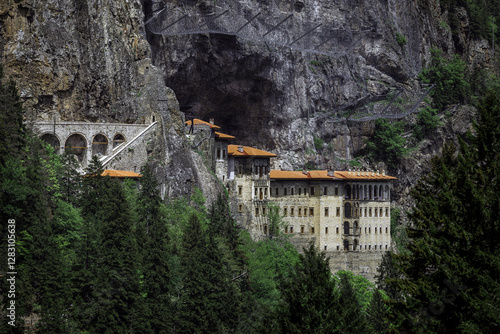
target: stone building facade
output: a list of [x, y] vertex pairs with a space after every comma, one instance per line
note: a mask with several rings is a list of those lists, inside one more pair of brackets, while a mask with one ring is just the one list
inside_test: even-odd
[[[272, 159], [277, 158], [275, 154], [247, 146], [227, 144], [228, 135], [216, 134], [216, 128], [205, 125], [204, 131], [212, 131], [213, 135], [209, 136], [205, 133], [204, 138], [213, 138], [213, 143], [207, 156], [213, 156], [213, 170], [229, 191], [232, 212], [239, 224], [248, 230], [255, 240], [270, 237], [269, 212], [271, 202], [278, 206], [283, 223], [280, 228], [282, 233], [290, 237], [290, 241], [300, 250], [312, 242], [329, 256], [332, 271], [348, 270], [373, 280], [384, 252], [391, 248], [390, 213], [390, 198], [391, 184], [396, 178], [379, 171], [329, 171], [325, 170], [295, 171], [271, 170]], [[200, 120], [194, 120], [195, 124]]]

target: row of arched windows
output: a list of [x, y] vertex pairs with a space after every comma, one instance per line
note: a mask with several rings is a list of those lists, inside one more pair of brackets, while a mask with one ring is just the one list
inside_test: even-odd
[[[355, 239], [352, 244], [352, 249], [350, 248], [351, 244], [350, 244], [349, 240], [345, 239], [343, 242], [343, 250], [345, 251], [349, 251], [376, 250], [388, 250], [389, 246], [387, 242], [386, 241], [385, 246], [384, 248], [382, 243], [372, 245], [371, 243], [367, 244], [359, 244], [358, 246], [358, 241], [359, 240]], [[339, 245], [337, 245], [337, 251], [341, 250], [340, 249]], [[327, 250], [327, 247], [325, 243], [324, 250]]]
[[345, 199], [375, 200], [388, 200], [390, 195], [389, 190], [389, 185], [382, 186], [384, 185], [368, 185], [356, 184], [352, 186], [348, 184], [349, 185], [345, 185], [345, 189], [344, 193], [345, 195]]
[[[89, 144], [84, 136], [79, 133], [74, 133], [67, 137], [63, 147], [58, 137], [52, 133], [46, 133], [41, 136], [42, 141], [43, 140], [52, 146], [57, 154], [62, 153], [60, 149], [71, 149], [81, 162], [86, 158], [86, 155], [89, 148]], [[90, 147], [91, 151], [91, 155], [107, 155], [109, 143], [108, 137], [100, 133], [94, 136]], [[126, 140], [123, 134], [118, 133], [114, 135], [112, 143], [114, 149]]]

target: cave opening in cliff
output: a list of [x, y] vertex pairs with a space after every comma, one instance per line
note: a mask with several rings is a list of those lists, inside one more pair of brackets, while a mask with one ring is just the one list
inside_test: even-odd
[[51, 133], [46, 133], [41, 136], [41, 140], [45, 141], [45, 142], [53, 147], [56, 154], [59, 154], [60, 152], [60, 141], [56, 135]]
[[108, 141], [107, 137], [102, 134], [98, 134], [94, 136], [92, 144], [92, 155], [103, 156], [107, 155]]
[[77, 157], [80, 162], [83, 162], [86, 156], [88, 145], [87, 147], [87, 142], [86, 138], [82, 135], [77, 133], [70, 135], [66, 141], [65, 146], [66, 149], [71, 149], [73, 152]]

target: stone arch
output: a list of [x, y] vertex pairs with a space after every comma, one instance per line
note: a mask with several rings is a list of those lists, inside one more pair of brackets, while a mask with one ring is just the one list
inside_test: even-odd
[[352, 214], [351, 205], [350, 203], [345, 203], [344, 210], [344, 216], [347, 218], [351, 218]]
[[381, 184], [379, 187], [379, 200], [382, 200], [383, 198], [383, 187]]
[[125, 136], [121, 133], [116, 133], [113, 138], [113, 149], [114, 149], [118, 146], [122, 144], [122, 143], [126, 141], [126, 140]]
[[349, 251], [349, 241], [346, 239], [345, 238], [343, 242], [344, 250], [345, 251]]
[[389, 187], [387, 184], [385, 187], [385, 199], [388, 200], [389, 198]]
[[375, 200], [378, 199], [378, 186], [376, 185], [374, 185], [374, 198]]
[[94, 136], [92, 143], [92, 156], [94, 155], [103, 156], [107, 155], [107, 151], [109, 142], [108, 138], [103, 134], [99, 133]]
[[79, 133], [72, 133], [66, 140], [65, 144], [65, 148], [67, 149], [71, 149], [73, 152], [77, 157], [80, 162], [85, 162], [87, 154], [88, 144], [88, 142], [86, 138], [83, 134]]
[[53, 147], [56, 154], [60, 154], [61, 142], [58, 136], [53, 133], [45, 133], [41, 135], [40, 138], [42, 140]]

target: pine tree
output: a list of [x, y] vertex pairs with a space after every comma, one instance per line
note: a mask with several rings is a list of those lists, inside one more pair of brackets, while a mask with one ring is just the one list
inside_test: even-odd
[[172, 314], [169, 290], [170, 280], [169, 259], [170, 255], [168, 245], [169, 240], [166, 219], [162, 210], [162, 201], [159, 192], [158, 183], [149, 166], [147, 165], [142, 168], [141, 189], [138, 198], [138, 213], [139, 221], [137, 229], [137, 233], [141, 256], [143, 282], [141, 290], [145, 295], [144, 300], [144, 304], [141, 312], [142, 316], [140, 328], [142, 333], [160, 333], [167, 332], [172, 325]]
[[237, 312], [234, 288], [229, 273], [224, 267], [221, 260], [222, 256], [213, 237], [202, 227], [201, 223], [196, 215], [192, 215], [184, 233], [183, 246], [181, 257], [181, 268], [183, 275], [183, 288], [181, 292], [180, 303], [176, 321], [176, 329], [180, 333], [199, 333], [234, 332], [237, 320]]
[[457, 156], [455, 147], [449, 145], [444, 148], [442, 156], [433, 159], [431, 173], [422, 179], [412, 192], [416, 205], [410, 216], [412, 225], [407, 229], [411, 240], [408, 246], [409, 254], [394, 255], [397, 269], [401, 272], [401, 276], [388, 281], [393, 288], [401, 291], [403, 296], [396, 306], [406, 318], [402, 328], [410, 332], [424, 331], [429, 332], [497, 332], [498, 326], [500, 287], [497, 280], [500, 275], [500, 247], [498, 243], [500, 236], [500, 106], [500, 96], [494, 93], [488, 95], [479, 106], [479, 119], [474, 125], [476, 135], [468, 134], [468, 142], [460, 140], [460, 148]]
[[299, 263], [296, 264], [287, 279], [282, 278], [280, 288], [282, 295], [283, 303], [277, 315], [282, 333], [334, 333], [338, 328], [338, 298], [335, 293], [335, 284], [330, 272], [328, 260], [324, 253], [318, 253], [312, 242], [308, 249], [304, 249], [304, 254], [299, 254]]
[[130, 218], [128, 205], [121, 185], [117, 181], [101, 176], [103, 167], [95, 156], [87, 170], [88, 174], [84, 179], [84, 187], [82, 195], [82, 212], [85, 222], [75, 268], [76, 307], [74, 312], [75, 316], [76, 327], [98, 333], [128, 332], [137, 325], [137, 314], [139, 306], [139, 282], [137, 249]]
[[343, 333], [363, 333], [367, 331], [367, 326], [366, 321], [352, 284], [347, 275], [340, 275], [339, 288], [339, 301], [336, 307], [340, 321], [339, 330]]

